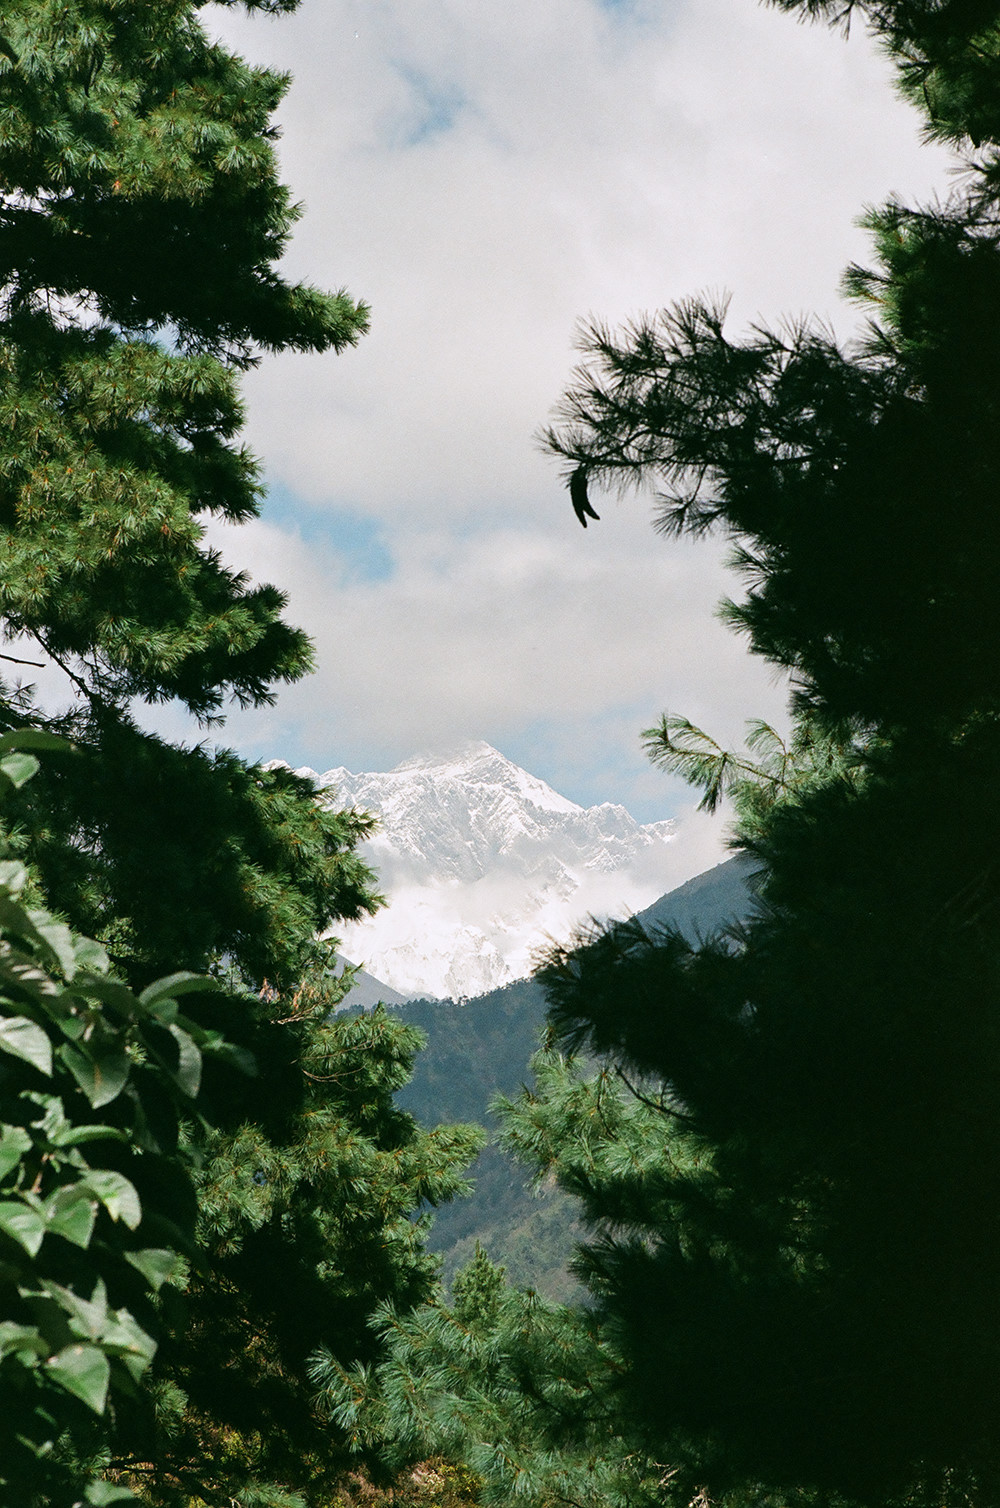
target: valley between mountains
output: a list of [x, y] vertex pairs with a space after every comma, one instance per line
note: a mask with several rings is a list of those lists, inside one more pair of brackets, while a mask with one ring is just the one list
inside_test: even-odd
[[[396, 1101], [426, 1125], [472, 1120], [486, 1125], [495, 1137], [500, 1123], [490, 1108], [495, 1095], [514, 1096], [532, 1077], [528, 1060], [540, 1044], [546, 1008], [540, 985], [529, 977], [468, 1001], [404, 1001], [397, 1009], [427, 1035], [427, 1045], [417, 1058], [413, 1077]], [[575, 1201], [555, 1187], [528, 1188], [524, 1169], [492, 1140], [470, 1170], [476, 1186], [470, 1199], [456, 1201], [437, 1210], [427, 1246], [442, 1255], [446, 1278], [473, 1256], [477, 1242], [506, 1267], [509, 1279], [520, 1286], [534, 1287], [552, 1299], [567, 1301], [576, 1289], [568, 1270], [577, 1231]], [[747, 915], [752, 905], [752, 862], [742, 856], [735, 856], [662, 897], [637, 915], [646, 928], [676, 928], [691, 940], [708, 935]]]
[[[586, 918], [638, 914], [645, 925], [675, 927], [691, 938], [708, 934], [745, 915], [751, 903], [748, 860], [737, 856], [689, 879], [697, 855], [671, 820], [641, 826], [621, 805], [580, 808], [482, 742], [448, 757], [411, 760], [387, 773], [356, 774], [339, 768], [315, 777], [331, 804], [352, 805], [378, 813], [381, 828], [365, 849], [390, 903], [375, 919], [341, 929], [343, 955], [364, 966], [345, 1006], [362, 1011], [381, 1002], [396, 1009], [426, 1034], [427, 1044], [398, 1102], [426, 1125], [472, 1120], [499, 1129], [490, 1105], [497, 1094], [514, 1095], [531, 1077], [529, 1060], [539, 1044], [546, 1009], [540, 987], [530, 976], [533, 951], [552, 938], [563, 940]], [[575, 1289], [568, 1267], [577, 1230], [575, 1201], [554, 1187], [528, 1188], [524, 1170], [492, 1140], [473, 1167], [474, 1193], [436, 1211], [429, 1246], [442, 1256], [447, 1279], [482, 1244], [514, 1282], [566, 1300]]]

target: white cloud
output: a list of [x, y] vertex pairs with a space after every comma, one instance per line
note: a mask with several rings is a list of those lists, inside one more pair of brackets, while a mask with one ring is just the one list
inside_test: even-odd
[[[912, 197], [943, 181], [943, 154], [918, 147], [916, 117], [891, 97], [888, 68], [860, 36], [850, 43], [745, 0], [645, 3], [612, 12], [589, 0], [508, 0], [503, 7], [453, 0], [307, 0], [295, 16], [272, 21], [212, 11], [213, 23], [247, 55], [292, 71], [295, 80], [282, 112], [284, 173], [307, 207], [287, 260], [294, 274], [371, 300], [373, 331], [346, 356], [270, 358], [248, 381], [249, 437], [273, 479], [302, 501], [302, 531], [263, 522], [226, 543], [232, 558], [290, 591], [290, 616], [316, 635], [321, 670], [305, 684], [285, 690], [273, 712], [234, 716], [228, 734], [256, 754], [371, 769], [456, 738], [484, 737], [580, 800], [655, 801], [654, 789], [680, 793], [643, 768], [636, 732], [668, 705], [735, 737], [744, 716], [774, 713], [781, 699], [765, 667], [752, 665], [711, 615], [725, 584], [716, 547], [667, 545], [650, 534], [645, 505], [605, 505], [601, 524], [579, 531], [552, 466], [531, 439], [568, 380], [574, 321], [591, 310], [613, 321], [703, 289], [733, 289], [734, 327], [812, 308], [847, 329], [853, 316], [835, 300], [840, 270], [866, 246], [852, 218], [894, 189]], [[379, 526], [397, 565], [382, 581], [353, 580], [334, 544], [323, 544], [323, 518], [345, 508]]]
[[[267, 362], [250, 383], [253, 433], [275, 476], [316, 501], [339, 500], [393, 517], [473, 516], [493, 506], [526, 509], [554, 485], [532, 452], [531, 435], [565, 384], [574, 321], [592, 309], [616, 318], [707, 288], [734, 289], [736, 321], [816, 307], [830, 315], [841, 266], [864, 245], [851, 223], [865, 200], [928, 183], [936, 155], [917, 151], [916, 117], [890, 100], [887, 67], [866, 48], [740, 0], [700, 0], [697, 6], [664, 7], [644, 25], [617, 23], [588, 0], [512, 0], [500, 9], [461, 0], [356, 5], [350, 0], [324, 0], [279, 23], [228, 23], [242, 44], [291, 68], [296, 79], [283, 112], [285, 169], [308, 208], [288, 261], [294, 271], [371, 299], [374, 326], [358, 351], [340, 359], [287, 356]], [[464, 102], [443, 130], [420, 131], [434, 116], [434, 100]]]
[[[705, 720], [725, 736], [737, 736], [734, 714], [777, 713], [782, 699], [765, 667], [749, 664], [737, 641], [705, 610], [726, 583], [716, 548], [685, 543], [642, 549], [648, 526], [624, 511], [609, 517], [608, 534], [599, 547], [591, 534], [502, 526], [468, 535], [416, 530], [401, 540], [396, 575], [381, 581], [352, 580], [340, 557], [261, 522], [241, 530], [226, 552], [257, 576], [295, 583], [293, 618], [309, 631], [317, 644], [319, 670], [281, 696], [280, 712], [234, 714], [228, 731], [267, 756], [281, 748], [279, 725], [301, 725], [292, 756], [322, 767], [336, 761], [358, 768], [386, 768], [413, 753], [480, 737], [511, 754], [527, 724], [589, 733], [589, 745], [614, 719], [634, 750], [638, 728], [654, 720], [665, 706]], [[668, 789], [657, 776], [661, 802]]]

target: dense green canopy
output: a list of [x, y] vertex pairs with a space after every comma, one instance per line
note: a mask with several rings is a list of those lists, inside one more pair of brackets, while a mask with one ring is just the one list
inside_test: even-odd
[[[0, 732], [25, 724], [63, 734], [72, 745], [49, 750], [35, 779], [11, 793], [3, 812], [11, 851], [26, 860], [29, 892], [105, 948], [113, 969], [137, 991], [166, 971], [207, 971], [219, 988], [187, 997], [193, 1031], [229, 1050], [206, 1068], [198, 1118], [187, 1118], [168, 1150], [190, 1195], [182, 1244], [190, 1263], [161, 1294], [142, 1366], [160, 1341], [150, 1383], [96, 1398], [89, 1435], [65, 1434], [66, 1408], [53, 1410], [31, 1436], [62, 1463], [64, 1497], [37, 1481], [38, 1508], [69, 1508], [97, 1472], [96, 1504], [131, 1486], [152, 1504], [251, 1503], [300, 1508], [307, 1484], [332, 1483], [344, 1464], [337, 1442], [311, 1409], [305, 1358], [321, 1342], [351, 1361], [374, 1354], [367, 1319], [380, 1301], [408, 1307], [428, 1296], [434, 1271], [412, 1211], [451, 1196], [479, 1139], [469, 1128], [424, 1132], [392, 1106], [392, 1092], [406, 1078], [419, 1037], [382, 1015], [360, 1023], [328, 1020], [343, 991], [329, 928], [381, 903], [356, 847], [373, 825], [364, 813], [329, 810], [309, 780], [202, 745], [174, 744], [142, 728], [145, 705], [174, 700], [208, 728], [233, 704], [261, 705], [312, 667], [310, 642], [283, 618], [284, 594], [232, 570], [205, 540], [206, 521], [244, 522], [256, 516], [264, 490], [259, 466], [241, 442], [240, 373], [271, 350], [341, 351], [367, 329], [367, 308], [348, 296], [286, 281], [277, 265], [298, 212], [276, 172], [273, 115], [289, 80], [249, 65], [209, 38], [196, 0], [4, 0], [0, 17], [0, 623], [10, 680], [0, 687]], [[125, 1137], [129, 1175], [158, 1205], [150, 1140], [165, 1111], [155, 1081], [144, 1076], [114, 1128]], [[19, 1318], [23, 1304], [0, 1228], [0, 1320]], [[21, 1083], [0, 1075], [0, 1119], [22, 1126]], [[13, 1508], [27, 1503], [8, 1460], [0, 1461], [0, 1497]], [[120, 1261], [98, 1268], [113, 1306], [127, 1302]], [[20, 1163], [0, 1167], [4, 1198], [26, 1199]], [[85, 1091], [68, 1089], [64, 1111], [74, 1126], [91, 1115]], [[133, 1025], [124, 1047], [141, 1062], [147, 1042]], [[44, 696], [13, 678], [38, 667]], [[180, 1033], [180, 1072], [195, 1050]], [[246, 8], [289, 12], [288, 0]], [[0, 1352], [0, 1384], [16, 1364]], [[12, 1408], [10, 1432], [26, 1427]]]
[[578, 481], [657, 488], [664, 533], [722, 531], [730, 540], [746, 594], [725, 613], [758, 654], [791, 674], [795, 723], [789, 751], [758, 725], [747, 756], [729, 756], [677, 716], [647, 734], [653, 755], [701, 784], [710, 805], [726, 787], [738, 800], [737, 840], [759, 861], [758, 915], [734, 934], [698, 945], [630, 925], [593, 932], [576, 951], [555, 952], [544, 973], [555, 1040], [602, 1055], [618, 1095], [631, 1095], [650, 1126], [640, 1143], [594, 1109], [601, 1097], [552, 1075], [515, 1110], [510, 1133], [525, 1153], [579, 1195], [596, 1232], [581, 1259], [607, 1333], [628, 1363], [620, 1381], [621, 1430], [676, 1468], [676, 1493], [845, 1495], [864, 1501], [996, 1501], [1000, 1488], [995, 1425], [1000, 1357], [997, 1155], [1000, 1150], [1000, 912], [997, 881], [1000, 694], [994, 567], [1000, 543], [995, 435], [1000, 414], [999, 22], [993, 4], [784, 5], [785, 9], [871, 23], [932, 133], [963, 148], [968, 172], [946, 204], [910, 209], [895, 201], [868, 214], [876, 262], [848, 271], [847, 288], [871, 316], [864, 338], [848, 347], [808, 323], [731, 338], [723, 309], [697, 299], [614, 332], [593, 324], [584, 332], [585, 359], [547, 441]]
[[[239, 370], [268, 349], [341, 350], [366, 329], [367, 309], [347, 297], [284, 281], [276, 265], [297, 213], [276, 174], [271, 117], [288, 79], [247, 65], [208, 38], [194, 3], [16, 0], [0, 16], [0, 543], [4, 558], [0, 613], [14, 658], [61, 668], [69, 701], [45, 714], [84, 751], [75, 763], [53, 764], [27, 793], [25, 821], [55, 904], [106, 939], [116, 959], [155, 971], [162, 958], [200, 968], [224, 953], [251, 980], [295, 984], [315, 932], [371, 906], [371, 877], [349, 853], [366, 829], [363, 821], [318, 812], [304, 783], [289, 775], [249, 771], [233, 756], [170, 746], [133, 726], [132, 706], [174, 698], [210, 722], [232, 697], [244, 705], [269, 702], [276, 681], [297, 679], [311, 667], [311, 646], [282, 616], [283, 594], [232, 571], [203, 540], [207, 516], [238, 522], [255, 516], [263, 490], [258, 465], [240, 441]], [[8, 727], [43, 713], [11, 686], [0, 715]]]

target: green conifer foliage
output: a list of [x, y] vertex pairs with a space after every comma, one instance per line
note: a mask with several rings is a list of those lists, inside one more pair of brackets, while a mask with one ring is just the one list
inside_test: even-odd
[[849, 29], [856, 16], [872, 31], [896, 66], [901, 91], [925, 116], [926, 136], [961, 146], [995, 143], [1000, 137], [1000, 108], [996, 88], [997, 48], [995, 7], [990, 0], [767, 0], [778, 8]]
[[[193, 1019], [254, 1056], [259, 1074], [252, 1087], [208, 1063], [202, 1096], [206, 1120], [185, 1126], [179, 1153], [197, 1173], [200, 1216], [185, 1307], [170, 1309], [152, 1380], [101, 1417], [102, 1458], [151, 1503], [293, 1505], [336, 1472], [338, 1444], [310, 1410], [304, 1357], [322, 1341], [350, 1363], [373, 1353], [367, 1317], [378, 1300], [409, 1307], [426, 1298], [433, 1275], [412, 1210], [450, 1196], [478, 1142], [475, 1132], [443, 1128], [426, 1135], [391, 1105], [417, 1045], [411, 1032], [382, 1016], [359, 1023], [326, 1020], [342, 994], [329, 927], [377, 907], [373, 876], [355, 852], [371, 820], [320, 805], [314, 785], [287, 770], [252, 766], [226, 750], [173, 745], [141, 728], [143, 705], [175, 700], [209, 728], [231, 703], [261, 705], [312, 667], [308, 639], [283, 619], [283, 593], [231, 570], [204, 540], [207, 519], [239, 523], [256, 517], [263, 489], [258, 465], [242, 443], [239, 374], [270, 350], [342, 351], [367, 328], [364, 304], [284, 279], [277, 265], [298, 212], [276, 174], [273, 113], [288, 82], [210, 41], [196, 0], [3, 0], [0, 16], [0, 616], [5, 663], [58, 671], [65, 691], [41, 702], [14, 682], [0, 687], [0, 733], [27, 722], [71, 739], [7, 805], [9, 840], [52, 909], [104, 945], [116, 970], [139, 992], [166, 969], [210, 972], [223, 987], [190, 1000]], [[295, 0], [249, 0], [247, 10], [292, 11]]]
[[280, 621], [281, 596], [270, 587], [251, 589], [199, 546], [201, 513], [240, 521], [255, 514], [260, 487], [256, 464], [235, 439], [243, 416], [231, 368], [249, 363], [258, 349], [340, 349], [364, 331], [367, 311], [347, 298], [284, 282], [274, 268], [296, 214], [275, 174], [269, 119], [287, 82], [208, 43], [193, 4], [52, 3], [25, 0], [5, 7], [0, 70], [5, 85], [0, 127], [0, 287], [4, 464], [2, 515], [7, 529], [4, 612], [12, 631], [32, 634], [104, 700], [178, 696], [200, 715], [217, 710], [226, 694], [258, 703], [275, 679], [298, 676], [309, 665], [306, 641]]
[[319, 1353], [312, 1368], [322, 1404], [371, 1472], [403, 1480], [413, 1464], [433, 1455], [460, 1462], [478, 1483], [477, 1500], [489, 1506], [519, 1502], [533, 1508], [569, 1503], [584, 1508], [637, 1508], [660, 1500], [662, 1468], [647, 1456], [629, 1447], [618, 1432], [611, 1386], [620, 1361], [587, 1312], [559, 1306], [505, 1284], [504, 1272], [480, 1251], [456, 1277], [454, 1307], [433, 1301], [406, 1315], [387, 1305], [375, 1317], [387, 1357], [376, 1367], [343, 1368], [328, 1353]]
[[621, 1409], [658, 1457], [677, 1467], [676, 1491], [744, 1492], [756, 1483], [784, 1493], [818, 1487], [868, 1501], [905, 1492], [958, 1501], [973, 1481], [985, 1493], [995, 1480], [993, 1366], [997, 1351], [993, 1170], [998, 1149], [996, 1043], [997, 921], [984, 862], [998, 835], [989, 823], [981, 844], [955, 847], [980, 821], [977, 798], [955, 794], [963, 777], [982, 773], [982, 751], [962, 750], [966, 758], [929, 769], [873, 760], [863, 790], [841, 780], [777, 806], [749, 844], [761, 863], [760, 915], [733, 938], [693, 946], [675, 934], [647, 935], [635, 923], [597, 934], [581, 950], [554, 958], [544, 976], [556, 1035], [602, 1055], [607, 1078], [636, 1097], [635, 1130], [609, 1109], [600, 1080], [588, 1087], [550, 1073], [514, 1114], [510, 1134], [525, 1155], [584, 1201], [584, 1213], [601, 1234], [586, 1249], [582, 1267], [613, 1339], [630, 1361]]
[[[241, 443], [238, 371], [271, 349], [341, 350], [366, 329], [364, 305], [283, 280], [275, 267], [297, 213], [276, 175], [270, 118], [288, 80], [248, 65], [208, 40], [193, 0], [161, 0], [139, 7], [114, 0], [14, 0], [0, 11], [0, 310], [0, 617], [15, 658], [62, 667], [70, 700], [58, 728], [72, 735], [84, 757], [52, 768], [25, 797], [24, 827], [41, 838], [32, 857], [44, 870], [51, 901], [105, 939], [120, 965], [139, 973], [161, 956], [199, 968], [224, 953], [253, 981], [293, 986], [302, 968], [304, 939], [371, 905], [371, 876], [349, 855], [365, 824], [318, 813], [302, 781], [247, 770], [231, 756], [172, 748], [134, 728], [129, 705], [177, 698], [202, 720], [215, 719], [229, 698], [250, 706], [272, 700], [274, 682], [296, 679], [311, 667], [309, 641], [282, 620], [283, 594], [231, 571], [203, 541], [203, 518], [243, 521], [256, 515], [262, 488], [257, 464]], [[143, 877], [154, 833], [178, 890], [169, 920], [162, 872], [152, 885]], [[8, 687], [8, 727], [42, 713]], [[194, 804], [189, 824], [174, 820], [185, 800]]]
[[40, 796], [19, 810], [25, 835], [55, 902], [99, 932], [120, 964], [139, 977], [162, 972], [161, 961], [175, 959], [202, 970], [223, 956], [253, 986], [292, 989], [320, 961], [333, 962], [332, 944], [317, 942], [316, 933], [337, 918], [361, 915], [374, 908], [373, 875], [354, 850], [374, 824], [364, 813], [334, 811], [318, 803], [312, 782], [280, 767], [270, 770], [248, 765], [230, 751], [172, 746], [118, 716], [102, 724], [98, 739], [83, 737], [74, 758], [50, 759], [39, 777]]
[[1000, 1489], [995, 1427], [1000, 1330], [997, 1260], [1000, 948], [995, 787], [1000, 766], [1000, 686], [993, 562], [999, 551], [995, 441], [1000, 395], [995, 329], [1000, 273], [997, 184], [1000, 29], [995, 6], [973, 3], [789, 4], [783, 7], [835, 19], [864, 16], [890, 50], [930, 132], [964, 147], [970, 171], [946, 205], [912, 209], [893, 202], [869, 214], [876, 264], [848, 272], [847, 291], [865, 301], [872, 324], [853, 347], [807, 324], [731, 338], [721, 308], [696, 300], [614, 332], [591, 325], [582, 366], [547, 442], [574, 474], [623, 488], [642, 481], [658, 489], [664, 533], [723, 531], [748, 592], [726, 615], [765, 659], [791, 673], [795, 727], [789, 748], [759, 725], [747, 755], [732, 756], [676, 716], [647, 735], [654, 758], [691, 776], [710, 807], [725, 793], [738, 796], [736, 840], [760, 861], [758, 914], [734, 933], [693, 946], [674, 932], [649, 936], [634, 924], [594, 930], [544, 969], [554, 1040], [599, 1055], [603, 1072], [588, 1084], [550, 1063], [537, 1093], [512, 1110], [511, 1135], [526, 1155], [580, 1196], [595, 1232], [581, 1259], [607, 1338], [624, 1359], [618, 1406], [622, 1430], [675, 1468], [671, 1493], [923, 1503], [994, 1501]]
[[[329, 1018], [329, 991], [301, 991], [288, 1020], [260, 1031], [258, 1051], [272, 1055], [265, 1077], [273, 1099], [248, 1115], [247, 1096], [211, 1080], [217, 1127], [205, 1144], [205, 1163], [197, 1178], [202, 1266], [192, 1274], [183, 1332], [164, 1344], [161, 1374], [169, 1383], [152, 1410], [135, 1410], [117, 1438], [115, 1461], [152, 1504], [186, 1508], [189, 1494], [210, 1502], [251, 1501], [271, 1490], [304, 1494], [308, 1502], [331, 1498], [355, 1461], [342, 1435], [317, 1411], [306, 1362], [319, 1345], [354, 1365], [377, 1361], [382, 1344], [372, 1327], [373, 1312], [388, 1301], [403, 1315], [429, 1298], [436, 1281], [437, 1262], [422, 1251], [427, 1218], [413, 1219], [413, 1211], [465, 1192], [462, 1172], [482, 1143], [478, 1127], [441, 1126], [428, 1133], [393, 1105], [392, 1095], [408, 1078], [422, 1036], [381, 1009], [363, 1016]], [[277, 1096], [276, 1053], [284, 1056], [285, 1093]], [[144, 1459], [156, 1462], [153, 1474], [143, 1471]]]
[[[288, 83], [287, 77], [251, 67], [206, 37], [197, 0], [157, 0], [140, 8], [124, 0], [6, 0], [0, 45], [3, 73], [4, 250], [0, 262], [10, 312], [38, 311], [63, 328], [85, 309], [108, 327], [142, 336], [170, 327], [183, 348], [251, 358], [254, 348], [340, 349], [365, 329], [365, 310], [345, 296], [285, 282], [275, 270], [297, 212], [276, 176], [271, 117]], [[245, 9], [296, 9], [295, 3], [271, 7], [250, 2]]]

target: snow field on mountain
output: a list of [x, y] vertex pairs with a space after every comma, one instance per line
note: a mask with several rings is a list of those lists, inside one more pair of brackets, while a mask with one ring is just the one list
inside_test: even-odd
[[390, 905], [373, 919], [337, 926], [343, 955], [406, 996], [457, 998], [479, 995], [528, 973], [539, 946], [568, 938], [575, 925], [588, 916], [622, 915], [642, 908], [707, 864], [704, 844], [691, 844], [670, 820], [641, 826], [624, 808], [610, 803], [582, 809], [484, 743], [476, 743], [453, 755], [409, 760], [390, 772], [355, 774], [340, 767], [316, 776], [325, 798], [337, 806], [356, 806], [379, 814], [380, 830], [362, 851], [376, 869]]

